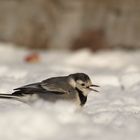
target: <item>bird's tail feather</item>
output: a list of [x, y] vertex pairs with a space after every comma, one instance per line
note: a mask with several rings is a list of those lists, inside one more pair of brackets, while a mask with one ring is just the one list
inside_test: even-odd
[[0, 94], [0, 98], [7, 99], [12, 99], [17, 100], [23, 102], [21, 98], [18, 96], [17, 96], [10, 94]]

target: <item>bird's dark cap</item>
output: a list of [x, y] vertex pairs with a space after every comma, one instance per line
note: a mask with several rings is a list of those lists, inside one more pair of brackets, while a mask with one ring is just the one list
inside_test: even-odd
[[79, 80], [86, 81], [90, 81], [90, 79], [88, 75], [84, 73], [76, 73], [68, 75], [73, 78], [75, 81]]

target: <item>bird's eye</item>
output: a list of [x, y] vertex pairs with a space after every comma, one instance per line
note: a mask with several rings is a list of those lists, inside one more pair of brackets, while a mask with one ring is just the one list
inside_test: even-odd
[[85, 84], [83, 83], [80, 85], [85, 86]]

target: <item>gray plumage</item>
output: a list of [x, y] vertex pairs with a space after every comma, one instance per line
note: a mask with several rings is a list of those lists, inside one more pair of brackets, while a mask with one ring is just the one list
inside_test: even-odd
[[86, 102], [88, 93], [92, 90], [98, 92], [98, 91], [91, 88], [92, 86], [95, 87], [100, 87], [97, 85], [92, 85], [92, 83], [88, 75], [87, 75], [83, 73], [74, 73], [76, 74], [71, 74], [67, 76], [55, 77], [50, 78], [42, 81], [42, 82], [35, 83], [27, 85], [14, 89], [16, 91], [11, 94], [0, 94], [0, 98], [4, 98], [15, 99], [26, 103], [30, 103], [35, 101], [39, 99], [43, 99], [43, 100], [51, 102], [55, 102], [59, 100], [63, 100], [76, 102], [80, 105], [83, 106]]

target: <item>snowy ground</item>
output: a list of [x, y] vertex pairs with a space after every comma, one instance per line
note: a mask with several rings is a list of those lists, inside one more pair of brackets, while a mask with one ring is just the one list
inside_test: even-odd
[[140, 51], [134, 52], [124, 52], [120, 51], [92, 53], [86, 50], [76, 52], [72, 54], [67, 52], [40, 52], [42, 59], [41, 63], [29, 64], [23, 61], [23, 59], [28, 52], [14, 48], [1, 44], [0, 47], [0, 93], [11, 93], [13, 88], [15, 88], [25, 84], [40, 81], [51, 76], [65, 75], [76, 72], [85, 72], [90, 76], [94, 84], [98, 84], [101, 86], [99, 94], [91, 93], [89, 96], [87, 104], [82, 110], [77, 110], [72, 104], [60, 102], [55, 104], [51, 104], [40, 101], [35, 105], [31, 107], [17, 101], [2, 99], [0, 101], [0, 140], [14, 140], [18, 139], [23, 140], [66, 140], [64, 139], [71, 140], [122, 140], [126, 139], [129, 140], [136, 140], [140, 139]]

